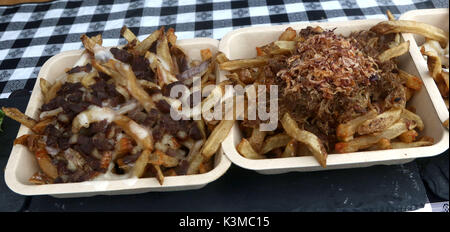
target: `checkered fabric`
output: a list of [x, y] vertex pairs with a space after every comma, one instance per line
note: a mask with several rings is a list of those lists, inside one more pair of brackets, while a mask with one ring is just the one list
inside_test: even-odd
[[165, 1], [159, 0], [131, 1], [114, 0], [64, 1], [60, 0], [47, 3], [27, 4], [12, 6], [0, 6], [0, 98], [6, 98], [15, 90], [21, 89], [32, 90], [40, 69], [47, 59], [60, 52], [68, 50], [81, 49], [80, 35], [86, 32], [89, 36], [102, 32], [105, 46], [112, 46], [125, 43], [124, 39], [120, 37], [120, 30], [123, 25], [127, 25], [141, 40], [160, 26], [173, 27], [179, 39], [198, 37], [209, 37], [220, 39], [228, 32], [236, 28], [254, 25], [269, 25], [311, 21], [341, 21], [358, 19], [385, 18], [385, 12], [388, 8], [396, 17], [409, 10], [442, 7], [448, 7], [448, 1], [404, 0], [353, 0], [337, 1], [329, 0], [325, 1], [259, 0], [244, 1], [204, 0], [169, 0]]

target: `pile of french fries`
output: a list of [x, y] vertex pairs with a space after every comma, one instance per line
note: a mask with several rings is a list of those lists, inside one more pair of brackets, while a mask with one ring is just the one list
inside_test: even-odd
[[[339, 141], [335, 144], [334, 149], [327, 151], [319, 137], [309, 131], [301, 128], [289, 112], [282, 115], [279, 120], [279, 128], [273, 132], [261, 131], [256, 127], [249, 126], [241, 122], [240, 127], [243, 133], [243, 137], [237, 146], [237, 150], [244, 158], [253, 159], [282, 158], [300, 156], [314, 156], [320, 165], [325, 168], [328, 152], [341, 153], [347, 153], [351, 152], [428, 146], [434, 143], [433, 138], [418, 135], [424, 128], [423, 120], [415, 112], [414, 107], [399, 107], [380, 112], [374, 109], [337, 127], [337, 137]], [[274, 83], [270, 81], [275, 77], [267, 77], [264, 72], [269, 60], [281, 54], [291, 54], [297, 43], [301, 43], [305, 39], [289, 26], [279, 37], [277, 41], [261, 47], [256, 48], [257, 54], [255, 58], [226, 61], [220, 63], [220, 68], [228, 72], [227, 77], [236, 83], [244, 86], [248, 85]], [[398, 27], [407, 28], [407, 31], [417, 31], [430, 34], [435, 39], [442, 43], [447, 43], [448, 37], [443, 35], [441, 31], [415, 23], [398, 21], [388, 12], [389, 21], [382, 22], [369, 29], [381, 36], [388, 34], [395, 33], [395, 37], [386, 50], [380, 53], [376, 58], [381, 62], [393, 60], [409, 51], [409, 42], [402, 42], [399, 33], [406, 31]], [[413, 97], [414, 93], [422, 88], [422, 81], [418, 77], [397, 68], [397, 76], [403, 80], [407, 102]], [[312, 30], [323, 31], [318, 26]]]
[[[181, 100], [157, 94], [150, 95], [149, 90], [156, 90], [160, 92], [169, 85], [181, 81], [187, 86], [191, 86], [194, 78], [199, 78], [203, 86], [216, 83], [215, 69], [217, 60], [223, 59], [223, 55], [213, 54], [209, 48], [201, 50], [201, 60], [191, 60], [177, 43], [177, 38], [172, 27], [166, 31], [163, 27], [155, 31], [142, 41], [138, 40], [135, 34], [125, 26], [121, 29], [121, 34], [128, 42], [125, 46], [119, 47], [136, 56], [145, 57], [156, 78], [155, 82], [144, 79], [138, 79], [129, 65], [113, 57], [108, 48], [103, 47], [101, 35], [90, 37], [82, 34], [81, 39], [85, 49], [76, 66], [84, 66], [90, 63], [93, 71], [68, 74], [52, 83], [43, 78], [39, 78], [40, 86], [43, 97], [43, 104], [48, 103], [57, 96], [65, 82], [80, 83], [88, 92], [92, 92], [91, 87], [96, 81], [100, 72], [110, 77], [107, 83], [114, 84], [115, 88], [127, 101], [119, 107], [101, 107], [92, 105], [87, 109], [75, 116], [69, 129], [75, 135], [92, 123], [106, 120], [116, 128], [123, 136], [115, 145], [114, 151], [101, 154], [100, 164], [112, 176], [126, 175], [131, 178], [156, 177], [162, 186], [165, 176], [178, 176], [177, 168], [185, 169], [184, 174], [188, 175], [206, 173], [214, 168], [214, 156], [234, 123], [234, 119], [221, 121], [200, 119], [194, 120], [202, 136], [199, 141], [189, 137], [182, 139], [168, 134], [164, 135], [162, 141], [155, 141], [152, 134], [156, 132], [132, 119], [126, 115], [132, 108], [139, 106], [143, 108], [143, 113], [149, 113], [155, 110], [157, 101], [164, 100], [172, 107], [178, 110], [182, 108]], [[48, 125], [57, 124], [59, 109], [48, 112], [41, 112], [39, 119], [32, 119], [15, 108], [2, 108], [6, 115], [32, 130], [33, 134], [24, 135], [16, 139], [14, 144], [24, 145], [33, 153], [38, 162], [40, 170], [30, 178], [30, 182], [36, 184], [53, 184], [57, 178], [61, 176], [55, 163], [55, 157], [61, 157], [62, 152], [71, 157], [75, 156], [79, 158], [79, 154], [71, 148], [56, 154], [49, 154], [43, 133]], [[207, 96], [202, 101], [203, 111], [208, 111], [216, 104], [220, 104], [225, 82], [219, 85]], [[142, 151], [133, 163], [125, 162], [128, 156], [136, 150]], [[183, 157], [170, 155], [160, 148], [162, 144], [174, 150], [176, 154], [182, 153]], [[180, 65], [184, 62], [188, 62], [189, 69], [182, 72]], [[117, 167], [125, 174], [112, 173]], [[89, 179], [94, 179], [104, 173], [96, 173]], [[193, 115], [189, 114], [189, 120], [193, 121]], [[185, 60], [176, 62], [179, 57]], [[190, 91], [194, 92], [194, 87], [190, 87]]]
[[[430, 39], [427, 39], [426, 43], [421, 46], [421, 52], [427, 59], [427, 64], [429, 71], [430, 76], [433, 78], [443, 98], [446, 105], [447, 109], [449, 109], [449, 56], [448, 50], [449, 48], [448, 43], [445, 49], [441, 47], [438, 41]], [[449, 130], [449, 118], [442, 124]]]
[[[449, 55], [448, 51], [449, 47], [448, 40], [448, 33], [441, 29], [432, 25], [415, 21], [401, 20], [396, 20], [388, 10], [388, 16], [391, 21], [383, 22], [370, 29], [380, 34], [401, 33], [410, 33], [420, 35], [426, 38], [426, 42], [421, 47], [421, 52], [427, 59], [427, 63], [430, 75], [435, 81], [448, 109], [449, 107]], [[444, 126], [448, 129], [449, 125], [448, 119], [444, 122]]]

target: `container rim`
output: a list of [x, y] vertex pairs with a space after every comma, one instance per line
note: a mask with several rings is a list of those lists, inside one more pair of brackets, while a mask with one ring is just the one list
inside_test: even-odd
[[[232, 163], [246, 169], [258, 171], [310, 171], [323, 170], [323, 171], [341, 168], [354, 168], [371, 165], [405, 161], [417, 158], [434, 156], [448, 150], [449, 142], [449, 132], [441, 126], [439, 134], [441, 139], [436, 143], [431, 146], [402, 149], [394, 149], [378, 151], [364, 151], [341, 154], [329, 154], [327, 160], [327, 168], [322, 168], [313, 156], [309, 156], [254, 160], [243, 157], [237, 152], [235, 144], [239, 142], [236, 134], [240, 132], [236, 122], [228, 136], [222, 144], [225, 153]], [[219, 45], [219, 51], [223, 52], [225, 55], [229, 56], [231, 49], [229, 43], [237, 36], [242, 33], [257, 32], [278, 32], [288, 27], [299, 28], [309, 26], [320, 26], [324, 28], [338, 28], [342, 26], [350, 26], [348, 21], [342, 21], [340, 22], [319, 22], [307, 23], [309, 22], [270, 26], [265, 26], [241, 28], [230, 32], [225, 35]], [[354, 25], [358, 24], [373, 25], [386, 20], [382, 19], [366, 19], [362, 20], [354, 20], [350, 21]], [[428, 94], [428, 88], [424, 88]]]
[[[86, 195], [91, 196], [105, 194], [110, 195], [115, 193], [120, 194], [125, 194], [129, 191], [144, 190], [153, 191], [176, 191], [180, 190], [200, 188], [218, 179], [228, 170], [231, 165], [231, 161], [225, 156], [221, 146], [216, 155], [221, 155], [217, 160], [216, 166], [211, 171], [202, 174], [178, 176], [169, 176], [165, 177], [164, 185], [160, 185], [156, 178], [134, 178], [119, 180], [102, 180], [88, 181], [76, 183], [67, 183], [42, 185], [26, 184], [18, 180], [16, 173], [19, 166], [19, 156], [24, 155], [29, 155], [29, 151], [23, 146], [19, 146], [13, 145], [5, 170], [5, 174], [4, 178], [7, 185], [12, 191], [21, 195], [31, 196], [32, 195], [52, 195], [57, 196], [72, 195], [81, 197]], [[46, 77], [51, 66], [60, 59], [68, 56], [81, 55], [84, 49], [79, 50], [71, 50], [62, 52], [53, 56], [46, 61], [41, 68], [38, 77]], [[197, 46], [206, 45], [218, 48], [219, 41], [215, 39], [200, 37], [198, 38], [177, 40], [177, 43], [181, 46]], [[28, 104], [26, 109], [25, 114], [32, 115], [36, 112], [39, 104], [33, 104], [32, 100], [40, 101], [40, 89], [38, 81], [36, 81]], [[31, 133], [30, 129], [21, 124], [16, 138], [27, 133]]]

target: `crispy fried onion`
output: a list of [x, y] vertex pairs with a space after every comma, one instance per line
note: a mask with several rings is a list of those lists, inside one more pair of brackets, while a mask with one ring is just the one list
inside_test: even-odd
[[288, 69], [281, 70], [277, 75], [287, 84], [285, 91], [296, 92], [301, 88], [305, 88], [311, 91], [319, 90], [324, 98], [332, 99], [335, 94], [342, 93], [349, 95], [354, 90], [356, 86], [366, 86], [370, 84], [370, 77], [377, 73], [375, 60], [361, 52], [355, 45], [354, 39], [346, 38], [340, 35], [336, 35], [331, 30], [323, 33], [308, 37], [306, 41], [297, 43], [297, 50], [298, 54], [290, 57], [287, 61], [288, 65]]

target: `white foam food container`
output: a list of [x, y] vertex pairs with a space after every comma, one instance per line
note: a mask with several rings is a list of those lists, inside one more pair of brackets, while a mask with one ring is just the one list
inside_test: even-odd
[[[203, 174], [165, 177], [163, 186], [154, 178], [135, 178], [119, 180], [100, 180], [88, 181], [77, 183], [64, 183], [58, 184], [36, 185], [29, 183], [29, 179], [39, 168], [36, 160], [34, 156], [25, 146], [19, 145], [15, 145], [12, 150], [5, 171], [5, 181], [9, 188], [15, 192], [22, 195], [51, 195], [55, 197], [82, 197], [99, 195], [133, 194], [154, 191], [175, 191], [201, 188], [223, 175], [232, 163], [223, 155], [223, 151], [220, 148], [215, 157], [215, 168], [209, 172]], [[84, 50], [76, 50], [63, 52], [50, 58], [42, 67], [37, 78], [46, 78], [51, 84], [58, 77], [64, 74], [64, 69], [73, 66], [79, 59]], [[208, 38], [196, 38], [176, 41], [186, 52], [191, 59], [201, 60], [200, 54], [200, 50], [208, 48], [214, 53], [217, 52], [219, 41]], [[25, 114], [33, 118], [37, 118], [39, 109], [42, 104], [42, 96], [38, 80], [36, 81]], [[22, 125], [19, 129], [17, 138], [22, 135], [32, 133], [30, 129]]]
[[[284, 173], [294, 171], [315, 171], [348, 168], [364, 167], [381, 164], [390, 165], [410, 162], [416, 158], [435, 156], [447, 150], [449, 146], [449, 135], [448, 130], [444, 129], [433, 105], [430, 97], [439, 94], [437, 88], [433, 89], [422, 88], [410, 101], [409, 104], [417, 108], [416, 113], [420, 115], [424, 122], [425, 128], [420, 135], [426, 135], [434, 138], [435, 144], [431, 146], [403, 149], [396, 149], [377, 151], [368, 151], [343, 154], [329, 154], [327, 160], [327, 168], [322, 168], [313, 156], [305, 156], [284, 158], [264, 159], [255, 160], [245, 158], [239, 154], [236, 148], [242, 137], [242, 135], [237, 123], [235, 124], [227, 138], [222, 144], [222, 148], [229, 159], [235, 164], [243, 168], [254, 170], [263, 174], [273, 174]], [[286, 25], [243, 28], [235, 30], [225, 35], [220, 43], [219, 48], [230, 60], [256, 57], [256, 51], [255, 47], [267, 44], [277, 40], [279, 36], [287, 27], [291, 27], [297, 31], [308, 26], [320, 26], [325, 29], [332, 29], [336, 28], [335, 33], [339, 34], [348, 35], [352, 32], [361, 30], [368, 29], [382, 20], [355, 20], [357, 21], [313, 23], [305, 23]], [[418, 71], [409, 53], [399, 57], [399, 67], [406, 71], [415, 75], [419, 75]], [[223, 79], [225, 72], [221, 71], [221, 79]]]
[[[428, 90], [433, 104], [441, 121], [443, 122], [449, 118], [449, 112], [434, 80], [430, 75], [428, 70], [427, 63], [420, 51], [420, 47], [425, 41], [425, 37], [416, 34], [408, 33], [403, 33], [402, 35], [405, 41], [410, 41], [410, 54], [424, 83], [425, 88]], [[409, 11], [401, 15], [399, 19], [404, 20], [409, 20], [426, 23], [442, 29], [448, 33], [449, 31], [449, 8], [442, 8], [440, 9], [433, 9], [415, 10]]]

